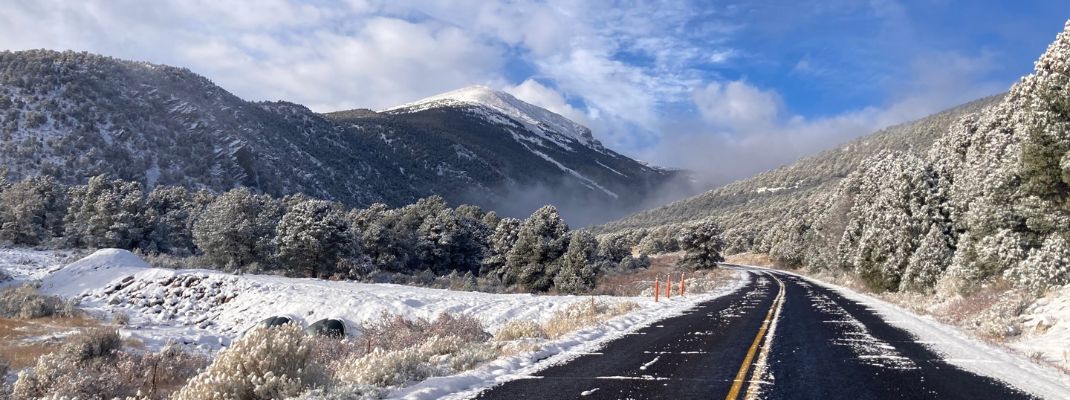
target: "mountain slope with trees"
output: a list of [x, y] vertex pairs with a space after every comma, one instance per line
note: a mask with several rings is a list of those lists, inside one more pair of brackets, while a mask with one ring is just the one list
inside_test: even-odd
[[[84, 53], [37, 50], [0, 53], [0, 164], [6, 168], [5, 177], [15, 181], [27, 176], [48, 175], [67, 185], [85, 184], [89, 177], [103, 174], [151, 188], [161, 184], [222, 192], [239, 186], [277, 197], [300, 193], [357, 207], [380, 203], [398, 207], [437, 194], [452, 204], [473, 203], [520, 217], [551, 201], [578, 218], [584, 210], [611, 210], [615, 213], [577, 221], [584, 223], [607, 220], [637, 204], [663, 186], [678, 181], [679, 173], [646, 166], [601, 146], [597, 141], [572, 134], [579, 125], [543, 109], [515, 99], [521, 114], [508, 114], [479, 103], [448, 103], [409, 112], [376, 113], [365, 109], [320, 115], [300, 105], [284, 102], [248, 102], [185, 69], [117, 59]], [[484, 89], [488, 99], [509, 95]], [[530, 121], [553, 121], [549, 124], [534, 124]], [[526, 197], [537, 201], [519, 204]]]
[[728, 253], [760, 252], [785, 265], [805, 265], [812, 269], [851, 272], [876, 291], [930, 291], [941, 289], [969, 292], [993, 281], [1005, 279], [1026, 290], [1036, 291], [1070, 282], [1070, 44], [1070, 22], [1036, 63], [1035, 71], [1013, 86], [1006, 95], [978, 101], [922, 120], [894, 127], [807, 160], [667, 206], [641, 213], [599, 228], [644, 247], [673, 246], [676, 232], [698, 220], [709, 219], [722, 225]]

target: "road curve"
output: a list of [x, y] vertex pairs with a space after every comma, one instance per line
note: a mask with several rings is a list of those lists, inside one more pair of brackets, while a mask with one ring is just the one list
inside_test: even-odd
[[867, 308], [821, 286], [815, 285], [797, 276], [761, 269], [733, 266], [753, 276], [750, 282], [736, 292], [702, 303], [682, 315], [669, 318], [605, 344], [601, 350], [543, 370], [534, 375], [510, 381], [478, 394], [477, 399], [722, 399], [751, 398], [780, 399], [1029, 399], [1033, 397], [991, 378], [974, 374], [949, 364], [902, 329], [893, 327]]

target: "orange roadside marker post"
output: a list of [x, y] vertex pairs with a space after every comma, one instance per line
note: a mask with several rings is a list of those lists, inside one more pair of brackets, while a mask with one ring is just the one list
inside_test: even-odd
[[683, 296], [685, 292], [685, 279], [684, 274], [681, 274], [681, 276], [679, 284], [679, 292], [680, 296]]
[[658, 277], [655, 277], [654, 288], [654, 298], [655, 302], [658, 302], [659, 294], [660, 291]]
[[666, 292], [666, 298], [669, 299], [671, 298], [671, 292], [672, 288], [671, 275], [667, 273]]

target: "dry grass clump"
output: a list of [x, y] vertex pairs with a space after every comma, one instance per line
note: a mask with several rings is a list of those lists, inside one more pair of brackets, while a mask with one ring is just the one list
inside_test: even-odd
[[1001, 341], [1022, 333], [1018, 318], [1034, 298], [1024, 291], [1014, 288], [1010, 282], [1001, 280], [983, 287], [972, 293], [962, 296], [958, 296], [939, 307], [934, 312], [935, 316], [944, 323], [961, 326], [975, 332], [986, 340]]
[[490, 336], [477, 319], [469, 316], [445, 313], [432, 320], [420, 318], [410, 320], [398, 315], [384, 314], [380, 319], [363, 325], [363, 336], [357, 340], [365, 344], [371, 352], [354, 351], [332, 363], [330, 370], [338, 384], [359, 391], [367, 391], [369, 387], [387, 387], [425, 379], [429, 377], [451, 374], [472, 368], [481, 363], [495, 358], [500, 354], [497, 348], [486, 343]]
[[207, 369], [196, 376], [173, 397], [178, 400], [276, 399], [289, 398], [326, 383], [326, 373], [322, 365], [313, 362], [312, 341], [296, 323], [273, 327], [257, 327], [232, 346], [219, 352], [216, 358]]
[[150, 399], [167, 399], [172, 392], [207, 363], [207, 357], [184, 352], [175, 347], [169, 347], [158, 353], [139, 353], [123, 351], [120, 338], [115, 332], [102, 329], [95, 329], [74, 335], [60, 350], [39, 357], [35, 365], [20, 373], [12, 389], [12, 398], [115, 398], [134, 397]]
[[429, 336], [418, 346], [394, 350], [385, 350], [377, 348], [367, 355], [347, 360], [341, 364], [336, 377], [342, 382], [355, 385], [393, 386], [425, 379], [432, 376], [444, 375], [469, 369], [483, 362], [497, 357], [498, 353], [495, 348], [484, 343], [475, 343], [467, 342], [456, 336]]
[[493, 336], [494, 340], [501, 342], [523, 339], [544, 339], [548, 337], [546, 333], [543, 329], [537, 322], [530, 320], [511, 320], [501, 327]]
[[579, 301], [570, 305], [563, 310], [556, 312], [542, 327], [548, 337], [554, 339], [581, 328], [598, 324], [614, 317], [621, 315], [639, 308], [638, 304], [631, 302], [615, 302], [611, 303], [596, 301], [592, 297], [591, 301]]
[[363, 340], [367, 341], [368, 348], [379, 348], [385, 350], [394, 350], [414, 347], [424, 342], [426, 338], [436, 336], [442, 337], [455, 336], [466, 342], [484, 342], [491, 336], [485, 331], [481, 322], [472, 316], [443, 313], [431, 321], [423, 318], [407, 319], [400, 315], [384, 313], [380, 319], [364, 324], [361, 329]]
[[0, 290], [0, 318], [12, 318], [27, 319], [53, 316], [70, 317], [76, 315], [78, 311], [74, 302], [66, 302], [56, 296], [43, 295], [38, 292], [36, 287], [28, 284], [19, 286], [10, 287]]
[[62, 351], [69, 357], [78, 362], [83, 362], [98, 358], [107, 357], [111, 356], [122, 347], [122, 339], [117, 331], [105, 328], [94, 328], [77, 335], [73, 335], [63, 347]]

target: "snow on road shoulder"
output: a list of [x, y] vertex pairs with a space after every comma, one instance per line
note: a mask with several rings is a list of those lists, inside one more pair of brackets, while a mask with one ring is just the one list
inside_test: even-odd
[[1024, 329], [1022, 335], [1009, 342], [1009, 346], [1025, 354], [1035, 354], [1043, 357], [1045, 361], [1061, 366], [1065, 369], [1070, 369], [1070, 284], [1061, 288], [1051, 290], [1045, 297], [1036, 300], [1026, 309], [1020, 317]]
[[958, 329], [938, 322], [929, 317], [919, 316], [898, 306], [844, 287], [784, 271], [778, 272], [799, 277], [807, 281], [833, 290], [848, 299], [868, 307], [881, 316], [886, 323], [905, 330], [916, 336], [918, 341], [943, 356], [948, 363], [968, 371], [1001, 380], [1020, 389], [1044, 398], [1070, 398], [1070, 378], [1051, 368], [1038, 365], [1022, 356], [975, 339]]
[[608, 342], [622, 337], [641, 328], [670, 317], [680, 315], [700, 303], [735, 292], [746, 285], [750, 279], [750, 274], [740, 271], [730, 283], [714, 291], [699, 295], [689, 295], [684, 298], [676, 297], [656, 303], [651, 299], [625, 298], [639, 303], [641, 308], [634, 312], [612, 319], [601, 325], [582, 329], [547, 343], [536, 351], [520, 355], [504, 357], [460, 374], [431, 378], [417, 384], [393, 391], [388, 397], [395, 399], [421, 400], [426, 399], [468, 399], [493, 386], [513, 380], [527, 378], [546, 368], [567, 362], [581, 355], [595, 352]]

